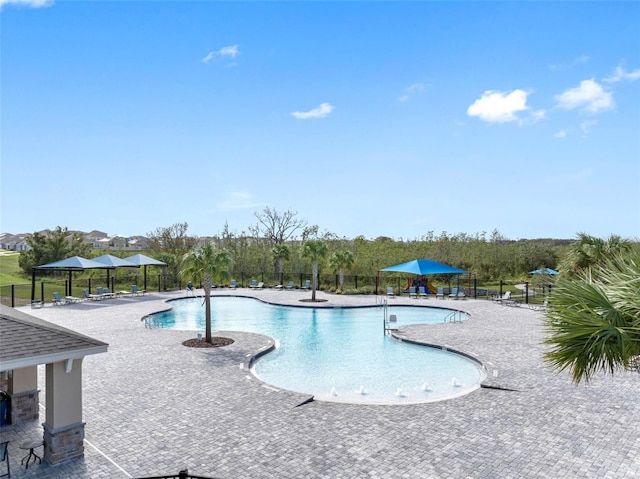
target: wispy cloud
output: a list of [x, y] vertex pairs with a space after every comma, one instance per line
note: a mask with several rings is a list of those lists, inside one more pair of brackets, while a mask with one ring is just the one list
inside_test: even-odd
[[590, 60], [590, 57], [586, 55], [583, 55], [578, 57], [572, 61], [566, 64], [555, 64], [549, 65], [549, 69], [553, 71], [557, 70], [568, 69], [587, 62]]
[[565, 91], [555, 97], [558, 107], [565, 109], [574, 109], [579, 108], [593, 113], [612, 108], [614, 104], [612, 93], [607, 91], [599, 84], [595, 80], [591, 79], [582, 81], [579, 86]]
[[[478, 118], [483, 121], [491, 123], [503, 123], [517, 121], [521, 122], [525, 121], [516, 114], [522, 112], [529, 111], [531, 107], [527, 106], [528, 93], [521, 89], [517, 89], [510, 92], [505, 92], [493, 90], [485, 91], [480, 98], [467, 108], [467, 115]], [[537, 121], [545, 116], [544, 110], [539, 110], [531, 112], [530, 120]]]
[[236, 43], [236, 45], [226, 46], [218, 50], [214, 51], [210, 51], [202, 60], [203, 63], [208, 63], [216, 57], [218, 56], [227, 57], [234, 59], [240, 54], [239, 47]]
[[580, 126], [581, 129], [584, 137], [588, 136], [592, 128], [598, 124], [597, 120], [586, 120], [581, 123]]
[[0, 9], [5, 6], [8, 5], [24, 6], [34, 8], [48, 7], [54, 4], [54, 0], [0, 0]]
[[304, 112], [297, 111], [290, 114], [298, 119], [323, 118], [330, 114], [333, 110], [335, 106], [325, 102], [320, 104], [317, 108]]
[[217, 204], [217, 210], [223, 211], [254, 208], [258, 206], [251, 193], [244, 191], [233, 191], [226, 193], [224, 198]]
[[567, 134], [566, 130], [561, 130], [554, 134], [555, 139], [556, 138], [564, 138], [568, 135]]
[[634, 81], [640, 79], [640, 69], [636, 69], [628, 73], [622, 66], [623, 65], [618, 65], [614, 71], [611, 76], [602, 79], [603, 82], [612, 83], [616, 83], [625, 80], [630, 81]]
[[398, 99], [398, 101], [403, 102], [407, 101], [410, 97], [419, 93], [423, 91], [427, 87], [423, 83], [417, 82], [406, 88], [403, 93]]

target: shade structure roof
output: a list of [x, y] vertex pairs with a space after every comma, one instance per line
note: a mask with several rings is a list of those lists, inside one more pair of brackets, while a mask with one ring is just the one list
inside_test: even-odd
[[100, 269], [110, 268], [114, 267], [103, 263], [78, 256], [74, 256], [65, 259], [39, 266], [35, 269], [57, 269], [71, 271], [71, 270]]
[[550, 268], [541, 268], [543, 269], [539, 269], [532, 271], [530, 271], [529, 274], [543, 274], [556, 275], [559, 273], [558, 272]]
[[467, 271], [428, 259], [418, 259], [412, 261], [388, 267], [381, 270], [381, 271], [392, 272], [399, 272], [410, 273], [419, 275], [440, 274], [449, 274], [466, 273]]
[[106, 254], [99, 257], [93, 258], [94, 261], [98, 262], [110, 267], [138, 267], [139, 265], [125, 259], [120, 258], [109, 254]]
[[166, 263], [159, 261], [155, 259], [142, 254], [137, 254], [124, 259], [136, 266], [154, 265], [161, 266], [166, 266]]

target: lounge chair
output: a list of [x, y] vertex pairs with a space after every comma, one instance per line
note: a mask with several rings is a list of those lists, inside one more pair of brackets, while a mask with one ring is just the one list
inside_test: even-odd
[[231, 281], [229, 287], [231, 289], [236, 289], [236, 280], [234, 279], [232, 280]]
[[409, 297], [412, 298], [416, 298], [416, 300], [418, 296], [417, 295], [416, 288], [412, 286], [409, 289]]
[[310, 280], [307, 279], [305, 282], [305, 283], [302, 289], [307, 290], [311, 289], [310, 288]]
[[387, 297], [391, 298], [395, 298], [394, 290], [393, 287], [387, 287]]
[[285, 289], [290, 290], [294, 289], [294, 283], [293, 281], [289, 281], [287, 285], [286, 284]]
[[249, 286], [250, 288], [255, 289], [257, 286], [257, 280], [253, 279], [252, 281], [251, 279], [251, 282]]
[[88, 289], [83, 289], [83, 295], [85, 299], [95, 300], [99, 300], [103, 298], [99, 295], [97, 295], [89, 293]]
[[425, 299], [427, 298], [427, 294], [424, 286], [420, 286], [418, 289], [418, 294], [420, 298], [424, 297]]
[[464, 292], [460, 290], [456, 287], [457, 288], [452, 288], [450, 295], [449, 293], [449, 298], [454, 299], [458, 299], [462, 298], [462, 299], [466, 298], [466, 296]]
[[502, 297], [498, 296], [497, 295], [493, 297], [493, 301], [496, 302], [501, 303], [502, 301], [506, 301], [510, 300], [511, 291], [506, 291], [503, 295]]
[[436, 299], [438, 299], [439, 298], [444, 299], [444, 287], [437, 287]]
[[67, 304], [67, 300], [66, 299], [62, 299], [59, 293], [57, 292], [53, 292], [53, 304], [56, 305], [62, 305]]
[[78, 303], [83, 301], [83, 298], [72, 296], [66, 296], [65, 299], [67, 302], [68, 303]]
[[140, 290], [137, 285], [132, 285], [132, 291], [133, 295], [145, 295], [143, 294], [147, 291], [145, 290]]
[[257, 289], [263, 289], [264, 287], [264, 282], [260, 282], [254, 287]]
[[110, 288], [106, 287], [105, 287], [102, 294], [106, 296], [104, 297], [111, 298], [118, 296], [115, 293], [111, 292]]

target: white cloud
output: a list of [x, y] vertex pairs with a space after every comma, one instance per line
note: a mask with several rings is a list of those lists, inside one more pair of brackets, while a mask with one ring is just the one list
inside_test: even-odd
[[614, 104], [613, 100], [612, 93], [604, 90], [602, 86], [592, 79], [582, 81], [579, 86], [568, 90], [560, 94], [555, 97], [560, 108], [569, 109], [581, 108], [592, 113], [596, 113], [601, 110], [612, 108]]
[[583, 56], [578, 57], [571, 62], [567, 64], [559, 64], [549, 65], [549, 69], [553, 71], [558, 70], [568, 69], [581, 64], [588, 62], [590, 59], [590, 57], [586, 55], [581, 55]]
[[610, 83], [615, 83], [624, 80], [634, 81], [640, 79], [640, 69], [636, 69], [630, 72], [625, 71], [625, 69], [619, 64], [614, 71], [611, 76], [604, 78], [602, 81]]
[[426, 86], [422, 83], [417, 82], [413, 84], [405, 89], [403, 93], [398, 99], [398, 101], [403, 102], [407, 101], [410, 97], [424, 90]]
[[301, 112], [297, 111], [290, 114], [298, 119], [319, 118], [323, 118], [330, 114], [334, 108], [334, 106], [325, 102], [320, 104], [320, 106], [316, 108], [306, 112]]
[[255, 208], [257, 204], [250, 193], [245, 191], [233, 191], [231, 192], [227, 192], [225, 198], [217, 204], [217, 210], [224, 211], [240, 209]]
[[209, 52], [202, 60], [203, 63], [209, 63], [214, 57], [219, 56], [227, 56], [232, 58], [236, 58], [240, 53], [238, 45], [228, 46], [224, 47], [219, 50]]
[[565, 130], [561, 130], [554, 134], [555, 139], [556, 138], [564, 138], [567, 136], [567, 132]]
[[587, 137], [593, 127], [597, 125], [597, 120], [585, 120], [587, 121], [583, 121], [580, 125], [580, 127], [583, 133], [583, 136]]
[[526, 104], [528, 92], [518, 89], [509, 92], [504, 92], [492, 90], [487, 91], [468, 108], [467, 113], [470, 116], [475, 116], [484, 121], [492, 123], [502, 123], [516, 121], [520, 121], [516, 113], [530, 109]]
[[25, 6], [33, 8], [47, 7], [54, 4], [54, 0], [0, 0], [0, 9], [6, 5], [10, 5]]

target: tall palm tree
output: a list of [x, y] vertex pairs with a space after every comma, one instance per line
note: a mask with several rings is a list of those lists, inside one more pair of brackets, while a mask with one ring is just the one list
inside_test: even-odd
[[558, 369], [571, 371], [574, 382], [588, 381], [599, 371], [611, 373], [629, 366], [634, 358], [640, 356], [640, 246], [602, 257], [599, 263], [579, 271], [573, 276], [561, 274], [551, 298], [553, 308], [547, 312], [546, 323], [549, 336], [545, 342], [552, 347], [546, 354], [546, 359]]
[[309, 240], [303, 245], [302, 256], [307, 257], [311, 259], [313, 264], [312, 296], [311, 300], [316, 301], [316, 293], [318, 278], [318, 260], [326, 255], [327, 251], [327, 246], [322, 240]]
[[334, 252], [329, 259], [329, 264], [335, 271], [339, 271], [339, 290], [342, 291], [344, 282], [344, 268], [351, 268], [354, 262], [354, 257], [352, 253], [347, 250]]
[[618, 253], [628, 251], [632, 246], [631, 241], [624, 239], [617, 235], [611, 235], [606, 239], [596, 237], [583, 233], [579, 233], [576, 240], [572, 245], [568, 253], [562, 262], [560, 267], [561, 271], [571, 274], [584, 270], [590, 270], [595, 267], [600, 266], [609, 258]]
[[229, 254], [225, 249], [217, 249], [211, 241], [203, 244], [197, 249], [189, 252], [185, 254], [181, 272], [181, 276], [186, 276], [192, 279], [196, 283], [202, 283], [204, 291], [205, 301], [204, 299], [206, 326], [206, 342], [212, 343], [211, 322], [211, 309], [210, 298], [212, 286], [215, 279], [226, 280], [229, 276], [229, 269], [232, 263], [232, 259]]
[[283, 283], [283, 261], [289, 259], [289, 248], [284, 244], [276, 244], [272, 249], [272, 255], [276, 264], [277, 272], [279, 276], [279, 284], [282, 285]]

